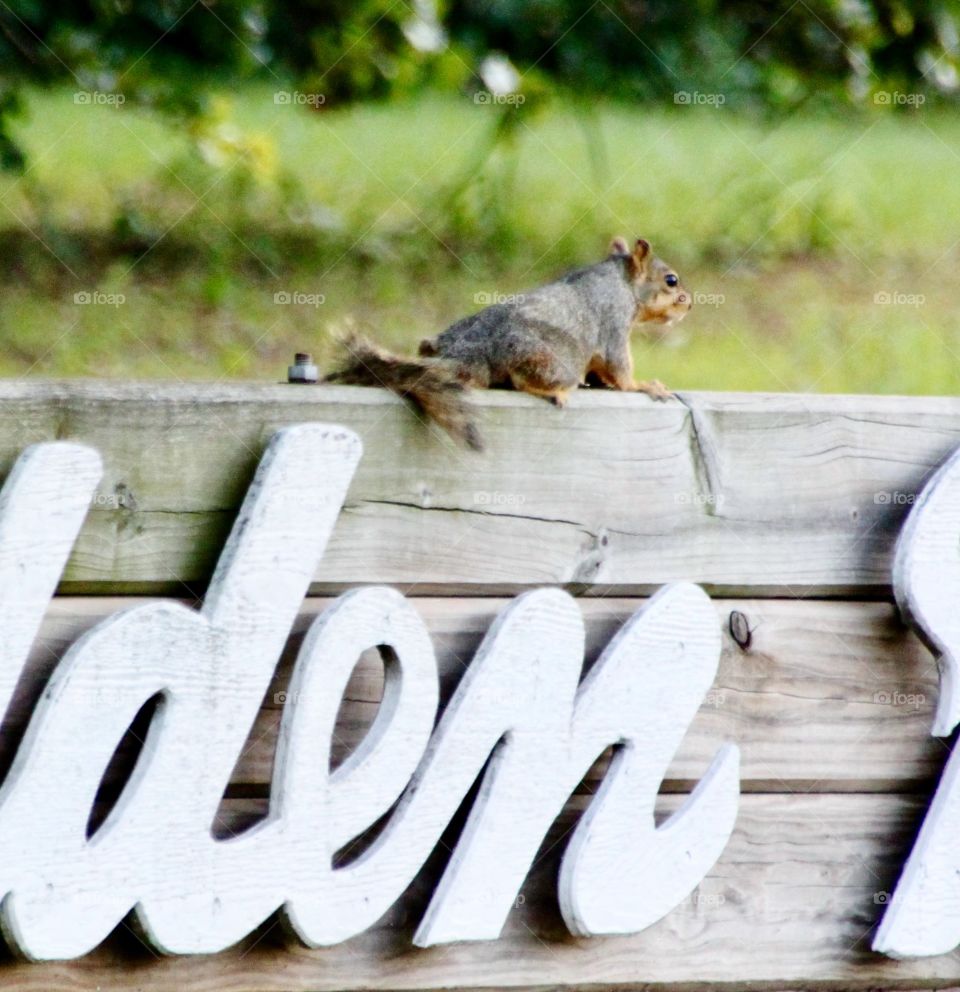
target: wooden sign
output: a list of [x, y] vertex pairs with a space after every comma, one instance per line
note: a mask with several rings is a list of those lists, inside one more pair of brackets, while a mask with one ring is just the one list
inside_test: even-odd
[[[662, 824], [654, 821], [654, 800], [668, 767], [702, 702], [714, 707], [721, 632], [714, 606], [698, 585], [670, 581], [621, 625], [583, 676], [585, 631], [581, 605], [558, 588], [527, 591], [500, 609], [437, 721], [440, 694], [434, 645], [417, 608], [392, 587], [361, 587], [339, 596], [313, 620], [295, 660], [283, 707], [266, 818], [227, 841], [213, 838], [210, 826], [275, 674], [278, 659], [325, 551], [361, 456], [359, 437], [344, 427], [302, 424], [281, 429], [267, 446], [199, 611], [169, 600], [135, 606], [101, 618], [64, 653], [38, 700], [0, 793], [0, 924], [8, 944], [33, 961], [76, 958], [96, 947], [131, 911], [143, 939], [166, 954], [212, 954], [238, 942], [278, 910], [294, 934], [309, 947], [331, 946], [373, 927], [410, 886], [475, 782], [481, 782], [463, 829], [412, 936], [417, 946], [497, 939], [548, 829], [597, 757], [613, 744], [614, 759], [565, 844], [556, 884], [561, 918], [575, 937], [638, 933], [679, 908], [711, 870], [735, 829], [739, 797], [738, 748], [707, 736], [713, 761], [697, 786]], [[89, 510], [98, 507], [101, 459], [89, 446], [55, 441], [22, 452], [0, 493], [0, 690], [5, 711], [13, 705], [34, 640]], [[960, 721], [960, 451], [916, 494], [896, 548], [892, 580], [900, 608], [939, 660], [942, 687], [932, 733], [947, 737]], [[872, 946], [892, 958], [947, 954], [960, 943], [960, 758], [952, 754], [896, 889], [872, 893], [871, 905], [882, 918]], [[374, 723], [347, 760], [330, 771], [337, 711], [359, 654], [374, 646], [384, 658], [384, 690]], [[152, 701], [156, 709], [136, 765], [105, 821], [90, 834], [91, 813], [106, 769], [132, 720]], [[752, 623], [740, 612], [739, 649], [749, 655]], [[349, 861], [337, 855], [376, 824], [378, 828]], [[697, 901], [703, 918], [723, 914], [723, 902]], [[749, 843], [756, 844], [766, 820], [753, 818]]]
[[[370, 927], [408, 887], [478, 775], [480, 792], [413, 940], [420, 945], [496, 938], [547, 829], [600, 753], [615, 744], [614, 763], [567, 844], [558, 881], [560, 912], [574, 935], [631, 933], [647, 928], [688, 897], [720, 855], [735, 825], [739, 788], [737, 748], [721, 745], [704, 778], [676, 812], [657, 827], [653, 803], [668, 764], [713, 682], [720, 652], [720, 634], [712, 604], [699, 586], [681, 582], [665, 586], [621, 628], [583, 679], [584, 623], [577, 602], [561, 590], [543, 589], [519, 595], [495, 620], [435, 728], [439, 686], [433, 648], [421, 617], [399, 592], [385, 587], [359, 588], [343, 595], [313, 623], [297, 658], [282, 721], [267, 819], [230, 840], [214, 840], [210, 825], [302, 601], [331, 533], [362, 451], [358, 437], [346, 428], [313, 424], [288, 427], [273, 436], [235, 522], [200, 612], [169, 602], [137, 606], [100, 621], [69, 649], [48, 682], [0, 794], [1, 924], [9, 944], [31, 960], [73, 958], [96, 947], [133, 908], [144, 937], [158, 950], [178, 954], [212, 953], [238, 942], [278, 908], [304, 944], [316, 947], [340, 942]], [[50, 442], [23, 453], [0, 495], [0, 606], [5, 632], [0, 678], [7, 703], [100, 477], [98, 454], [80, 445]], [[378, 716], [363, 742], [344, 764], [329, 772], [331, 740], [341, 695], [360, 652], [376, 645], [385, 656], [385, 689]], [[133, 717], [152, 699], [160, 701], [135, 768], [106, 821], [88, 838], [90, 815], [104, 771]], [[335, 866], [334, 854], [388, 813], [377, 838], [350, 864]]]

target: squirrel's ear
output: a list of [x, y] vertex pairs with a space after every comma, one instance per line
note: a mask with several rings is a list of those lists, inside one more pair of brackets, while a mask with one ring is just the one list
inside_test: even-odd
[[630, 250], [626, 238], [617, 235], [610, 244], [609, 255], [630, 255]]
[[633, 273], [634, 277], [640, 277], [646, 272], [648, 260], [651, 254], [651, 246], [646, 240], [641, 238], [636, 241], [635, 247], [630, 256], [630, 266]]

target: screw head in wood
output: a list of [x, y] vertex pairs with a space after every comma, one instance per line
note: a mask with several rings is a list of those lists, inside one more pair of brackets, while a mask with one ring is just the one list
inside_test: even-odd
[[750, 627], [749, 622], [745, 614], [739, 611], [734, 610], [729, 614], [728, 626], [731, 637], [738, 645], [743, 650], [747, 650], [750, 646], [752, 639], [752, 631]]

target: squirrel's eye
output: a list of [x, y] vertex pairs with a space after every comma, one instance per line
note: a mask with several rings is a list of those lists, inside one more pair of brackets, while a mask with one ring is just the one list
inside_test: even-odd
[[678, 277], [672, 273], [665, 276], [665, 282], [668, 287], [676, 287], [678, 284]]

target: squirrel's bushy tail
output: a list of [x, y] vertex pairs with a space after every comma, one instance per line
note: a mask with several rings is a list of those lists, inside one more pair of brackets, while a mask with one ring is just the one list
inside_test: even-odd
[[474, 419], [474, 412], [466, 398], [467, 390], [450, 363], [436, 358], [404, 358], [387, 352], [358, 334], [352, 332], [342, 341], [346, 355], [342, 366], [324, 378], [326, 382], [384, 387], [409, 400], [429, 419], [434, 421], [455, 439], [476, 451], [483, 451], [483, 444]]

